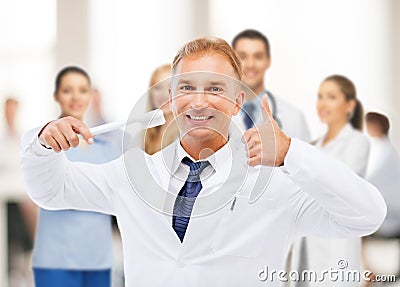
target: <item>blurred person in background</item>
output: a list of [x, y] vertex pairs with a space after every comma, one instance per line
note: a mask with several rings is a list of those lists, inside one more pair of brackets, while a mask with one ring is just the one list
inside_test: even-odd
[[[384, 242], [386, 246], [394, 246], [386, 244], [390, 241], [394, 240], [398, 242], [400, 235], [400, 159], [398, 154], [391, 142], [388, 135], [390, 127], [389, 119], [385, 115], [374, 112], [370, 112], [365, 115], [366, 130], [370, 137], [370, 141], [371, 145], [366, 178], [370, 182], [377, 187], [382, 194], [387, 204], [387, 215], [381, 227], [371, 236], [367, 237], [363, 248], [364, 262], [368, 270], [374, 270], [380, 267], [379, 260], [375, 260], [368, 255], [369, 248], [379, 248], [378, 242]], [[392, 255], [400, 253], [397, 247], [392, 250]], [[372, 282], [366, 282], [363, 287], [373, 286]], [[392, 262], [399, 262], [399, 258], [397, 255]], [[389, 257], [384, 259], [390, 262], [391, 258]], [[374, 279], [375, 274], [371, 274], [371, 279]], [[400, 275], [398, 268], [396, 277]]]
[[87, 113], [88, 115], [87, 117], [91, 118], [93, 125], [99, 125], [107, 123], [103, 114], [102, 109], [102, 96], [98, 87], [93, 87], [92, 92], [92, 96], [91, 103], [89, 109]]
[[300, 139], [307, 142], [311, 139], [307, 123], [303, 114], [300, 110], [272, 94], [270, 91], [265, 88], [264, 80], [266, 71], [268, 70], [271, 64], [271, 56], [270, 45], [267, 37], [258, 31], [254, 30], [244, 30], [235, 36], [232, 42], [232, 47], [241, 59], [243, 67], [243, 76], [242, 81], [251, 89], [253, 93], [246, 93], [241, 113], [239, 115], [242, 119], [245, 130], [259, 124], [262, 120], [262, 114], [260, 106], [262, 96], [267, 93], [269, 104], [273, 117], [280, 127], [288, 136]]
[[[111, 271], [113, 264], [111, 216], [99, 213], [71, 210], [63, 210], [53, 211], [40, 209], [38, 226], [33, 255], [33, 267], [36, 287], [109, 287], [111, 283]], [[91, 82], [87, 72], [78, 67], [70, 66], [61, 70], [56, 77], [54, 98], [61, 108], [61, 117], [72, 117], [82, 120], [91, 100]], [[114, 159], [118, 156], [113, 147], [108, 141], [96, 137], [90, 146], [82, 140], [78, 147], [67, 152], [67, 156], [70, 161], [75, 161], [95, 163], [104, 163]]]
[[[88, 123], [92, 126], [97, 126], [105, 124], [109, 122], [106, 118], [103, 113], [102, 106], [103, 101], [102, 99], [102, 95], [98, 87], [92, 87], [92, 96], [90, 104], [88, 111], [85, 115]], [[96, 136], [96, 138], [106, 141], [113, 146], [112, 151], [114, 154], [110, 157], [116, 158], [122, 154], [122, 149], [123, 133], [122, 129], [119, 129], [104, 133]]]
[[317, 106], [317, 110], [319, 118], [327, 127], [327, 132], [316, 141], [315, 145], [324, 151], [345, 163], [356, 173], [361, 177], [365, 177], [366, 173], [369, 153], [369, 139], [362, 133], [363, 125], [363, 108], [361, 102], [357, 99], [355, 86], [351, 80], [341, 75], [333, 75], [328, 77], [321, 83], [318, 94]]
[[170, 64], [166, 64], [161, 66], [160, 66], [154, 70], [151, 76], [149, 85], [150, 89], [148, 93], [147, 102], [147, 111], [151, 111], [158, 108], [162, 110], [166, 121], [164, 125], [154, 127], [146, 130], [144, 136], [144, 143], [143, 143], [145, 152], [151, 155], [174, 142], [179, 137], [179, 131], [170, 108], [169, 99], [169, 91], [172, 73]]
[[382, 237], [400, 237], [400, 159], [398, 153], [390, 141], [388, 134], [390, 127], [389, 119], [385, 115], [375, 112], [371, 112], [366, 114], [365, 118], [367, 131], [370, 137], [371, 149], [366, 179], [376, 186], [381, 192], [387, 204], [388, 208], [387, 216], [384, 222], [380, 228], [375, 234]]
[[[327, 132], [313, 143], [324, 152], [348, 165], [351, 169], [361, 177], [365, 177], [366, 173], [369, 154], [369, 139], [362, 133], [363, 121], [363, 108], [361, 102], [357, 99], [355, 86], [351, 80], [341, 75], [333, 75], [328, 77], [320, 84], [316, 106], [319, 118], [327, 127]], [[319, 275], [324, 270], [328, 270], [332, 268], [339, 270], [338, 261], [345, 260], [348, 270], [361, 270], [361, 238], [347, 239], [331, 239], [308, 237], [296, 242], [294, 254], [298, 258], [297, 265], [303, 270], [308, 269], [315, 270]], [[344, 282], [340, 280], [336, 282], [329, 281], [325, 282], [309, 282], [303, 286], [357, 286], [357, 282], [350, 279]]]
[[17, 116], [19, 107], [19, 103], [17, 99], [13, 97], [7, 97], [4, 104], [5, 128], [0, 137], [0, 181], [1, 183], [0, 194], [5, 200], [0, 203], [7, 202], [7, 222], [9, 282], [11, 286], [23, 284], [30, 284], [32, 280], [32, 275], [26, 262], [29, 262], [30, 253], [32, 249], [33, 241], [35, 234], [38, 208], [25, 194], [20, 171], [19, 144], [20, 146], [20, 133], [17, 124]]

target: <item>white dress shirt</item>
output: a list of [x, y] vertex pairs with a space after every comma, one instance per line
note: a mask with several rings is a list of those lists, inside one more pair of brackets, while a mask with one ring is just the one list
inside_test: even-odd
[[[231, 165], [232, 154], [229, 145], [225, 145], [216, 153], [206, 159], [210, 162], [210, 165], [205, 168], [200, 175], [200, 179], [202, 183], [203, 189], [202, 196], [216, 190], [217, 182], [222, 182], [226, 180], [226, 175], [230, 173], [228, 169]], [[171, 177], [168, 190], [176, 196], [183, 186], [188, 176], [190, 169], [188, 165], [182, 163], [183, 158], [187, 157], [194, 162], [196, 162], [183, 148], [180, 144], [176, 144], [176, 156], [173, 161], [171, 169]]]
[[[204, 186], [195, 202], [185, 237], [182, 244], [173, 229], [168, 215], [174, 203], [179, 186], [170, 181], [174, 164], [179, 163], [182, 156], [178, 141], [150, 157], [138, 149], [129, 150], [123, 157], [109, 163], [100, 165], [69, 162], [63, 153], [56, 153], [41, 146], [37, 138], [38, 128], [26, 134], [22, 146], [22, 168], [28, 192], [37, 203], [46, 208], [58, 209], [69, 208], [97, 211], [116, 215], [121, 233], [124, 249], [126, 286], [280, 286], [280, 281], [275, 277], [264, 282], [259, 281], [258, 275], [267, 265], [269, 270], [283, 270], [286, 253], [294, 237], [306, 235], [344, 237], [356, 237], [372, 233], [379, 227], [386, 214], [386, 206], [378, 190], [373, 186], [356, 175], [341, 163], [324, 155], [315, 148], [293, 138], [283, 166], [279, 168], [263, 167], [248, 167], [243, 144], [236, 144], [230, 141], [214, 155], [215, 162], [211, 164], [209, 178], [204, 180]], [[253, 203], [248, 203], [253, 193], [262, 182], [266, 191]]]

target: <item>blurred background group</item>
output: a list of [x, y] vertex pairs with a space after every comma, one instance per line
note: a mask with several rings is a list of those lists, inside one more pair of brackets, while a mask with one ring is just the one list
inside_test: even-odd
[[[147, 100], [139, 102], [143, 111], [158, 108], [167, 100], [168, 82], [157, 85], [148, 92], [149, 88], [170, 77], [170, 64], [178, 48], [185, 42], [194, 38], [209, 35], [220, 37], [231, 43], [236, 35], [246, 29], [256, 29], [269, 38], [268, 66], [262, 71], [263, 85], [260, 91], [248, 84], [256, 94], [266, 89], [276, 96], [279, 110], [281, 101], [300, 112], [307, 130], [302, 138], [338, 158], [346, 152], [329, 149], [329, 145], [339, 134], [329, 121], [330, 113], [336, 114], [326, 103], [336, 90], [345, 95], [345, 102], [354, 100], [362, 103], [363, 110], [357, 112], [356, 106], [343, 106], [344, 116], [353, 129], [363, 134], [363, 138], [352, 147], [357, 151], [347, 149], [347, 153], [365, 152], [355, 166], [349, 165], [354, 171], [388, 192], [384, 195], [389, 203], [390, 216], [378, 233], [363, 241], [363, 264], [378, 274], [400, 274], [400, 187], [399, 183], [400, 173], [398, 154], [400, 147], [400, 0], [282, 0], [247, 1], [209, 0], [134, 1], [88, 0], [42, 0], [38, 1], [4, 0], [0, 2], [0, 101], [2, 105], [0, 127], [0, 285], [13, 287], [34, 286], [32, 270], [32, 253], [45, 251], [48, 245], [34, 249], [35, 241], [45, 235], [36, 234], [40, 210], [26, 196], [19, 172], [19, 140], [24, 131], [65, 115], [82, 116], [89, 126], [127, 118], [135, 104], [146, 94]], [[139, 133], [138, 145], [145, 138], [144, 150], [151, 154], [173, 141], [178, 133], [171, 114], [166, 112], [167, 125]], [[116, 223], [112, 218], [107, 218], [113, 255], [108, 263], [112, 271], [112, 287], [123, 286], [122, 250]], [[99, 136], [98, 142], [109, 150], [107, 161], [121, 154], [121, 134]], [[306, 265], [296, 252], [320, 244], [311, 240], [298, 241], [291, 255], [298, 269], [314, 264], [312, 250]], [[91, 91], [88, 100], [71, 106], [69, 100], [63, 97], [70, 92], [71, 85], [83, 93]], [[79, 67], [84, 69], [68, 71], [55, 86], [56, 77], [62, 69], [69, 66]], [[98, 152], [91, 149], [92, 155], [84, 158], [76, 155], [77, 160], [93, 161]], [[346, 146], [351, 145], [342, 132], [339, 145]], [[286, 116], [279, 115], [285, 132]], [[350, 123], [356, 118], [361, 120], [360, 126]], [[66, 78], [69, 74], [76, 75], [73, 79]], [[75, 86], [75, 80], [83, 82]]]

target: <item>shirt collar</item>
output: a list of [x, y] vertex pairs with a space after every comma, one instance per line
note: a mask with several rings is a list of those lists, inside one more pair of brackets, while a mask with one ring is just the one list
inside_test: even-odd
[[[199, 160], [200, 161], [209, 161], [210, 164], [212, 168], [216, 171], [221, 168], [221, 166], [225, 163], [230, 160], [231, 156], [231, 150], [229, 146], [229, 140], [225, 145], [213, 154], [205, 159]], [[173, 161], [173, 162], [171, 170], [172, 174], [175, 174], [182, 161], [184, 157], [188, 157], [190, 159], [194, 162], [196, 162], [184, 149], [181, 145], [178, 139], [176, 145], [177, 145], [175, 157]]]

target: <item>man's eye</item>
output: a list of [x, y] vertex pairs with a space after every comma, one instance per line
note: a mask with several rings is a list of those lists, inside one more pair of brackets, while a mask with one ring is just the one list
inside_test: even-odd
[[209, 88], [209, 91], [212, 93], [219, 93], [223, 92], [223, 89], [219, 87], [213, 87]]
[[180, 90], [185, 91], [192, 91], [195, 89], [191, 86], [185, 85], [187, 86], [182, 86], [181, 85]]
[[258, 60], [264, 60], [262, 59], [266, 58], [266, 54], [262, 53], [256, 53], [254, 56], [255, 59]]
[[238, 55], [241, 60], [245, 60], [246, 59], [246, 55], [244, 54], [239, 53]]

